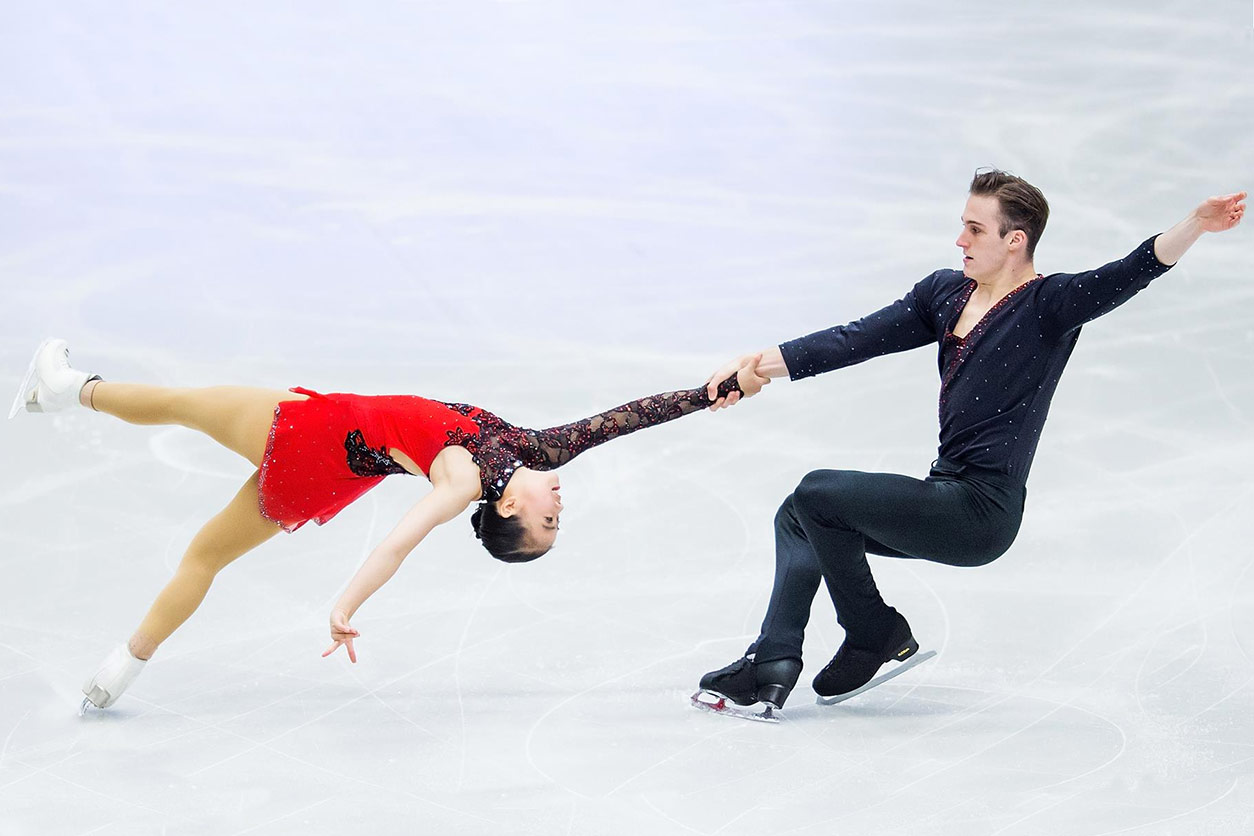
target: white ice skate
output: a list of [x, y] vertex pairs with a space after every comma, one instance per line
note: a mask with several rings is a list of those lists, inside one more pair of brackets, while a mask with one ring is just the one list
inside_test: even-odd
[[23, 407], [29, 412], [51, 412], [65, 410], [79, 405], [79, 394], [85, 383], [100, 377], [75, 370], [70, 366], [66, 341], [62, 339], [50, 339], [43, 341], [36, 351], [16, 396], [8, 416], [11, 420]]
[[86, 712], [89, 706], [104, 709], [115, 703], [134, 680], [142, 671], [146, 661], [132, 656], [127, 646], [123, 644], [116, 647], [104, 661], [94, 675], [84, 683], [82, 691], [86, 695], [80, 709], [80, 715]]

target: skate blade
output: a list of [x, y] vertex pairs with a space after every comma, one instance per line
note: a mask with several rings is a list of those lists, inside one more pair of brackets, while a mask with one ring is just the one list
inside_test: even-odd
[[847, 700], [882, 684], [904, 673], [910, 669], [936, 656], [937, 652], [932, 649], [923, 653], [917, 653], [909, 659], [900, 663], [893, 669], [874, 678], [864, 685], [850, 692], [829, 697], [818, 696], [816, 702], [821, 705], [831, 705]]
[[85, 697], [82, 702], [79, 709], [78, 716], [83, 718], [90, 708], [95, 708], [94, 704], [92, 704], [89, 698]]
[[24, 409], [30, 401], [29, 396], [36, 377], [36, 363], [40, 354], [44, 348], [52, 340], [44, 340], [36, 350], [16, 395], [8, 415], [8, 420], [14, 418], [16, 414]]
[[734, 717], [738, 719], [775, 723], [779, 722], [781, 715], [777, 713], [778, 709], [768, 703], [764, 708], [755, 710], [752, 706], [739, 706], [720, 695], [709, 691], [701, 690], [691, 696], [691, 703], [695, 708], [724, 716]]

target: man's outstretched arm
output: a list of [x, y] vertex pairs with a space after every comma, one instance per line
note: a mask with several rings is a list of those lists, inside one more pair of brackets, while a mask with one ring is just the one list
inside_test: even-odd
[[1227, 195], [1212, 197], [1203, 202], [1184, 219], [1169, 230], [1159, 235], [1154, 244], [1155, 255], [1163, 265], [1174, 265], [1195, 242], [1206, 232], [1222, 232], [1233, 228], [1239, 224], [1245, 211], [1246, 191]]
[[[745, 355], [729, 362], [712, 375], [706, 385], [713, 403], [711, 409], [734, 405], [740, 398], [737, 392], [715, 401], [714, 384], [759, 357], [755, 370], [757, 379], [765, 382], [772, 378], [787, 376], [795, 380], [855, 364], [878, 356], [907, 350], [935, 342], [938, 335], [926, 301], [931, 299], [938, 279], [956, 271], [938, 271], [919, 283], [903, 298], [856, 321], [826, 329], [765, 349], [758, 355]], [[748, 397], [755, 393], [746, 389], [743, 396]]]

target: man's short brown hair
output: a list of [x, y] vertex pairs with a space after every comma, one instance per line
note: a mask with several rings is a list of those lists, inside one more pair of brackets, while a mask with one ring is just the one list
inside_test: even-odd
[[1027, 255], [1030, 260], [1034, 255], [1036, 245], [1044, 231], [1049, 215], [1049, 206], [1042, 192], [1022, 178], [997, 169], [976, 170], [969, 189], [970, 195], [987, 195], [997, 199], [1001, 213], [999, 235], [1003, 237], [1013, 229], [1022, 229], [1027, 237]]

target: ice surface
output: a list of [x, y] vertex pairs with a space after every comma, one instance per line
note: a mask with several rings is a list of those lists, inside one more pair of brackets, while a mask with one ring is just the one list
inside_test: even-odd
[[[186, 430], [130, 427], [95, 415], [20, 416], [0, 428], [0, 835], [177, 834], [1235, 834], [1254, 828], [1254, 520], [1254, 263], [1250, 225], [1201, 242], [1177, 268], [1122, 309], [1087, 328], [1060, 388], [1036, 463], [1023, 530], [1009, 554], [978, 571], [877, 559], [879, 585], [939, 658], [842, 706], [814, 707], [806, 684], [841, 641], [828, 601], [816, 600], [801, 683], [779, 725], [728, 722], [687, 707], [700, 674], [733, 661], [756, 631], [770, 586], [773, 511], [805, 472], [823, 466], [924, 473], [935, 451], [935, 354], [916, 351], [768, 392], [730, 412], [697, 415], [589, 453], [563, 471], [564, 529], [557, 551], [536, 564], [505, 566], [487, 558], [461, 519], [435, 533], [358, 616], [360, 664], [321, 659], [329, 607], [356, 565], [427, 486], [392, 479], [326, 526], [279, 538], [224, 572], [205, 604], [113, 710], [76, 717], [81, 679], [134, 627], [198, 526], [231, 497], [249, 467]], [[7, 4], [0, 16], [0, 392], [9, 396], [40, 338], [66, 336], [77, 364], [109, 378], [183, 385], [227, 383], [413, 393], [480, 404], [524, 425], [567, 421], [646, 393], [695, 384], [733, 355], [858, 316], [892, 300], [934, 268], [952, 266], [965, 186], [977, 165], [1008, 167], [1040, 185], [1054, 209], [1036, 264], [1044, 272], [1087, 268], [1120, 256], [1212, 194], [1250, 187], [1254, 177], [1254, 23], [1249, 2], [862, 3], [771, 0], [535, 2]]]

